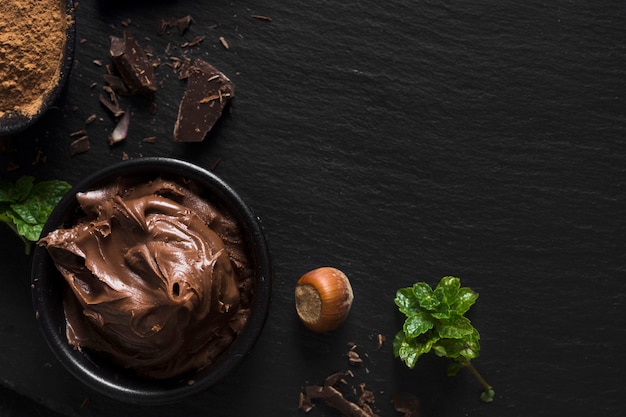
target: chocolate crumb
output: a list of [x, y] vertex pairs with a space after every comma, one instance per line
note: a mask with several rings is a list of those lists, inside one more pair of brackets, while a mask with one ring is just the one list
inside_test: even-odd
[[92, 114], [85, 120], [85, 124], [89, 125], [90, 124], [94, 122], [97, 118], [96, 114]]
[[177, 27], [178, 31], [181, 36], [187, 31], [191, 24], [195, 20], [190, 15], [180, 18], [175, 18], [167, 20], [162, 18], [157, 28], [157, 34], [162, 35], [166, 33], [171, 27]]
[[391, 401], [393, 404], [396, 411], [403, 414], [403, 417], [418, 417], [419, 401], [414, 395], [406, 393], [402, 393], [394, 395]]
[[41, 149], [37, 148], [35, 157], [32, 163], [32, 165], [36, 165], [40, 163], [44, 163], [47, 161], [47, 157]]
[[201, 35], [203, 36], [198, 36], [194, 38], [191, 42], [188, 43], [188, 46], [191, 47], [195, 46], [201, 43], [205, 38], [205, 36]]
[[15, 139], [12, 137], [6, 136], [2, 136], [4, 137], [0, 137], [0, 155], [4, 155], [16, 152], [17, 148], [15, 143]]
[[352, 350], [347, 353], [349, 363], [354, 366], [360, 365], [364, 362], [363, 361], [358, 353]]
[[386, 340], [385, 336], [381, 334], [379, 334], [377, 336], [377, 340], [378, 344], [377, 347], [379, 351], [381, 349], [383, 345]]
[[266, 22], [270, 22], [273, 20], [270, 17], [261, 15], [251, 15], [252, 18], [259, 20], [268, 21]]
[[155, 143], [156, 141], [156, 136], [150, 136], [152, 137], [147, 137], [142, 140], [145, 143]]
[[343, 415], [347, 417], [377, 417], [370, 409], [367, 411], [347, 399], [335, 388], [331, 386], [324, 387], [318, 387], [321, 389], [307, 390], [307, 394], [310, 399], [321, 399], [328, 405], [338, 410]]
[[20, 165], [14, 161], [9, 161], [7, 164], [7, 168], [6, 166], [7, 171], [14, 171], [20, 168]]
[[85, 129], [81, 129], [81, 130], [76, 131], [69, 134], [70, 137], [72, 138], [79, 137], [83, 136], [87, 134], [87, 132]]
[[82, 153], [84, 153], [90, 150], [90, 143], [88, 135], [84, 135], [70, 143], [70, 155], [73, 156]]
[[346, 398], [336, 387], [340, 384], [346, 385], [345, 376], [353, 376], [352, 372], [349, 371], [345, 372], [337, 372], [328, 376], [325, 380], [322, 386], [316, 385], [305, 386], [304, 393], [300, 392], [299, 403], [300, 409], [307, 412], [315, 406], [312, 400], [322, 399], [325, 404], [338, 410], [343, 416], [350, 417], [378, 417], [369, 405], [374, 403], [374, 394], [370, 391], [365, 389], [365, 384], [360, 384], [361, 391], [361, 395], [357, 403], [353, 402]]
[[223, 36], [220, 36], [219, 39], [220, 42], [225, 49], [229, 49], [230, 48], [229, 44]]

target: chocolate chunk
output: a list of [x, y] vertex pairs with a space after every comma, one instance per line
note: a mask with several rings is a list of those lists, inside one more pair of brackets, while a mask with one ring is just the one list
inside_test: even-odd
[[123, 38], [111, 37], [110, 54], [116, 68], [119, 72], [122, 78], [133, 94], [139, 94], [151, 98], [157, 90], [157, 85], [152, 65], [149, 61], [144, 50], [138, 43], [133, 35], [129, 32], [125, 30]]
[[178, 115], [174, 129], [174, 140], [178, 142], [201, 142], [220, 117], [225, 107], [234, 95], [234, 84], [221, 72], [203, 60], [196, 59], [189, 70], [188, 85], [180, 104]]
[[72, 156], [89, 151], [90, 147], [90, 143], [88, 135], [84, 135], [71, 142], [70, 147], [70, 155]]

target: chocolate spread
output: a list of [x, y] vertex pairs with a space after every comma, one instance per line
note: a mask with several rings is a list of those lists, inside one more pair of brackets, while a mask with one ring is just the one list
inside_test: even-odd
[[71, 227], [56, 230], [41, 239], [69, 287], [64, 299], [68, 342], [78, 349], [98, 351], [124, 367], [133, 368], [138, 374], [156, 378], [168, 378], [205, 367], [217, 358], [235, 339], [248, 317], [253, 278], [246, 245], [236, 222], [217, 206], [202, 198], [192, 182], [158, 178], [144, 183], [121, 178], [111, 185], [76, 195], [82, 213]]

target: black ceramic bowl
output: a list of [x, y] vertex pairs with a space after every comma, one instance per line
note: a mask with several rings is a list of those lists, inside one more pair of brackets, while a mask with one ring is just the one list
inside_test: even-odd
[[7, 136], [19, 133], [32, 125], [40, 119], [52, 106], [58, 99], [66, 84], [73, 65], [75, 50], [76, 28], [76, 20], [74, 6], [74, 0], [60, 0], [62, 4], [65, 4], [65, 12], [68, 17], [68, 25], [66, 31], [66, 42], [63, 55], [60, 64], [60, 72], [57, 84], [48, 92], [36, 114], [28, 116], [13, 112], [7, 111], [0, 118], [0, 136]]
[[[75, 194], [112, 182], [118, 177], [148, 177], [153, 179], [159, 175], [188, 178], [201, 186], [207, 195], [235, 217], [248, 244], [255, 276], [255, 290], [249, 318], [245, 326], [229, 347], [211, 364], [191, 376], [163, 380], [140, 377], [133, 372], [111, 364], [96, 354], [77, 350], [67, 342], [66, 325], [63, 304], [63, 292], [66, 286], [66, 282], [55, 266], [46, 248], [38, 246], [34, 252], [32, 275], [32, 291], [34, 307], [44, 336], [52, 350], [67, 369], [86, 385], [105, 395], [128, 402], [146, 404], [155, 404], [173, 402], [210, 387], [233, 369], [251, 349], [261, 332], [267, 317], [271, 298], [272, 272], [269, 249], [258, 218], [240, 196], [228, 185], [209, 171], [189, 163], [169, 158], [143, 158], [122, 162], [99, 171], [74, 186], [54, 209], [43, 229], [42, 236], [60, 227], [69, 225], [78, 208]], [[189, 384], [191, 378], [195, 383]]]

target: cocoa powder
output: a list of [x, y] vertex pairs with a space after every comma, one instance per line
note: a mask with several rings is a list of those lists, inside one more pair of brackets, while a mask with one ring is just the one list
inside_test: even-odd
[[46, 97], [59, 81], [66, 39], [66, 27], [72, 23], [66, 13], [66, 0], [0, 0], [0, 118], [7, 112], [13, 112], [29, 117], [37, 113]]

